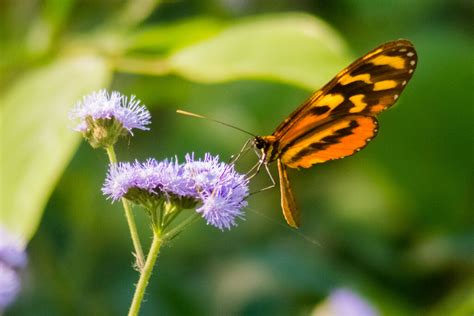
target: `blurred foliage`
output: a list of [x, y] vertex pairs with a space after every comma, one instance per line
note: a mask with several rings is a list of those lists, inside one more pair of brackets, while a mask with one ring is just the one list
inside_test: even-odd
[[[106, 154], [83, 143], [77, 150], [79, 137], [68, 129], [67, 112], [82, 95], [102, 87], [136, 95], [152, 110], [153, 122], [151, 133], [140, 132], [118, 147], [119, 160], [145, 159], [151, 155], [159, 159], [193, 151], [199, 154], [209, 151], [227, 157], [238, 151], [246, 136], [215, 124], [175, 115], [177, 108], [201, 113], [233, 124], [261, 135], [271, 133], [277, 124], [314, 90], [326, 82], [353, 58], [386, 41], [401, 38], [412, 39], [419, 53], [419, 67], [396, 107], [381, 117], [381, 131], [373, 144], [354, 157], [289, 173], [303, 214], [303, 227], [297, 231], [286, 228], [281, 215], [278, 189], [251, 196], [246, 220], [226, 234], [198, 222], [162, 251], [141, 315], [236, 315], [282, 315], [307, 314], [335, 288], [345, 286], [365, 295], [383, 315], [470, 315], [474, 314], [472, 136], [474, 89], [472, 2], [463, 0], [449, 1], [355, 1], [259, 0], [151, 1], [43, 1], [8, 1], [0, 3], [1, 177], [1, 221], [28, 239], [29, 264], [21, 297], [6, 315], [125, 314], [138, 276], [131, 266], [131, 243], [121, 207], [105, 201], [100, 191], [107, 164]], [[142, 240], [149, 242], [146, 216], [136, 209]], [[255, 189], [266, 186], [269, 180], [262, 174], [253, 185]], [[250, 155], [241, 162], [241, 171], [256, 161]]]
[[[16, 83], [14, 87], [7, 91], [1, 100], [2, 106], [1, 110], [4, 151], [2, 157], [2, 218], [12, 231], [23, 232], [23, 236], [27, 237], [35, 231], [43, 208], [58, 178], [71, 158], [71, 154], [77, 147], [77, 135], [73, 135], [68, 127], [69, 123], [64, 119], [68, 114], [68, 110], [64, 105], [81, 97], [92, 89], [97, 89], [109, 83], [110, 77], [104, 61], [98, 58], [84, 56], [57, 61], [39, 70], [31, 72]], [[57, 89], [63, 85], [68, 88]], [[8, 119], [6, 118], [18, 117], [18, 119]]]

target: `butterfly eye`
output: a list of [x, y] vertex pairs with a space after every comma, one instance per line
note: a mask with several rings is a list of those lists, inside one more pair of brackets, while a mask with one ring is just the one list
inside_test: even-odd
[[257, 136], [254, 140], [254, 144], [257, 149], [263, 149], [265, 146], [265, 142], [262, 138]]

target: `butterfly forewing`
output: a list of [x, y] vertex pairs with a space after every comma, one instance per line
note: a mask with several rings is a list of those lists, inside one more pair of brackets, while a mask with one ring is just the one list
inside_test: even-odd
[[[375, 49], [356, 61], [341, 72], [332, 80], [320, 90], [315, 93], [282, 123], [273, 134], [278, 142], [279, 150], [276, 155], [285, 155], [285, 150], [290, 149], [288, 145], [308, 132], [330, 121], [338, 119], [343, 116], [358, 114], [369, 116], [374, 116], [394, 104], [411, 77], [417, 62], [417, 55], [411, 43], [404, 40], [387, 43]], [[327, 161], [318, 159], [315, 163]]]

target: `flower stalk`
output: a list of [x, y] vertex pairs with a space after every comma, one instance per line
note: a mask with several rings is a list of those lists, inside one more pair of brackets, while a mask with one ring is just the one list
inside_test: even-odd
[[148, 254], [147, 259], [143, 268], [140, 275], [139, 281], [136, 288], [132, 302], [128, 315], [130, 316], [134, 316], [138, 315], [143, 297], [150, 278], [161, 247], [163, 241], [161, 237], [161, 230], [153, 225], [153, 240]]
[[[128, 224], [132, 240], [135, 252], [134, 254], [136, 259], [136, 266], [139, 272], [144, 268], [145, 263], [144, 254], [142, 248], [135, 221], [129, 202], [125, 198], [121, 198], [122, 204], [125, 212], [125, 216]], [[117, 162], [115, 151], [113, 146], [108, 146], [106, 150], [111, 164], [116, 164]]]
[[177, 214], [181, 211], [180, 207], [170, 202], [160, 204], [153, 209], [149, 210], [152, 223], [153, 239], [146, 261], [142, 270], [140, 270], [140, 277], [136, 287], [131, 306], [129, 312], [128, 316], [134, 316], [138, 315], [144, 295], [161, 247], [163, 243], [173, 238], [199, 217], [199, 214], [195, 212], [166, 233], [166, 227], [176, 218]]

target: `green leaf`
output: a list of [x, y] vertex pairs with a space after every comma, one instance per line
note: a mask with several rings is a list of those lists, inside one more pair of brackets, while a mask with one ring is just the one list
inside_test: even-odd
[[144, 51], [152, 53], [168, 53], [203, 41], [217, 34], [223, 27], [223, 23], [214, 19], [201, 17], [164, 25], [154, 25], [141, 30], [131, 37], [128, 49], [134, 51]]
[[230, 27], [213, 38], [183, 49], [171, 56], [168, 62], [172, 71], [190, 80], [209, 83], [241, 79], [268, 79], [291, 83], [312, 90], [320, 86], [326, 82], [340, 70], [347, 65], [350, 60], [346, 47], [340, 36], [325, 23], [314, 16], [298, 13], [270, 15], [248, 18]]
[[0, 152], [1, 162], [0, 202], [1, 208], [0, 223], [24, 238], [27, 242], [36, 230], [46, 203], [57, 181], [73, 154], [80, 139], [78, 134], [71, 130], [71, 123], [68, 119], [68, 111], [83, 95], [109, 85], [111, 74], [104, 61], [95, 57], [81, 57], [62, 60], [28, 74], [12, 86], [10, 90], [0, 97], [0, 110], [2, 141]]

